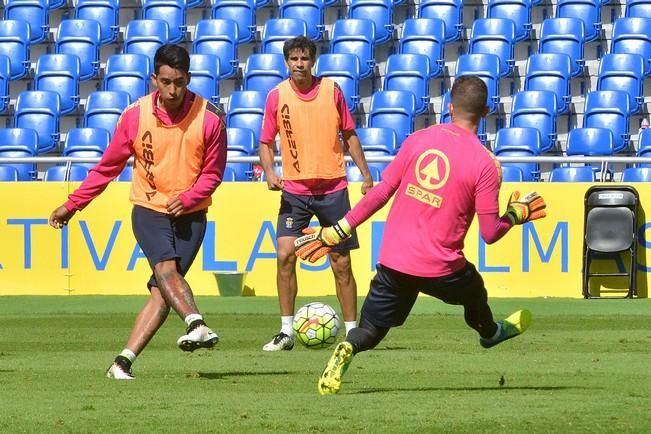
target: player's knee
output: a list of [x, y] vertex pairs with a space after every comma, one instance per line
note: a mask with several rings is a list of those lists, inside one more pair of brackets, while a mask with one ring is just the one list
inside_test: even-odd
[[378, 327], [376, 326], [362, 317], [359, 327], [349, 330], [346, 340], [352, 344], [356, 353], [372, 349], [376, 347], [381, 342], [388, 332], [390, 328]]

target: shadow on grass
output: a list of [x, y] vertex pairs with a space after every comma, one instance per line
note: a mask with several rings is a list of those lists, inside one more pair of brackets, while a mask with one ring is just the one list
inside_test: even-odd
[[409, 388], [402, 388], [398, 387], [394, 388], [373, 388], [347, 392], [346, 394], [367, 394], [393, 392], [422, 392], [439, 391], [480, 392], [482, 391], [491, 392], [499, 390], [518, 390], [541, 391], [552, 391], [590, 389], [596, 389], [592, 388], [577, 386], [496, 386], [494, 387], [431, 387]]
[[224, 372], [220, 373], [212, 372], [194, 372], [186, 375], [187, 377], [194, 378], [201, 378], [213, 380], [219, 380], [231, 377], [261, 376], [272, 376], [294, 374], [299, 373], [295, 371], [277, 371], [255, 372], [235, 371], [233, 372]]

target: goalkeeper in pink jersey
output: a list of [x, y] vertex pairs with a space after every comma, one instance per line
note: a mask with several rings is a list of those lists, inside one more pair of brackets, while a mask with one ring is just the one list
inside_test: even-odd
[[525, 310], [519, 310], [504, 320], [495, 321], [487, 301], [487, 294], [482, 277], [463, 254], [464, 238], [476, 213], [482, 237], [488, 245], [498, 241], [513, 227], [545, 216], [545, 201], [534, 192], [522, 197], [517, 191], [512, 194], [505, 214], [500, 216], [498, 199], [501, 182], [500, 163], [479, 141], [476, 135], [479, 122], [487, 113], [487, 87], [477, 76], [460, 76], [453, 83], [449, 108], [453, 123], [432, 126], [414, 133], [406, 139], [396, 157], [383, 172], [382, 181], [369, 191], [356, 206], [332, 227], [304, 230], [308, 234], [295, 241], [296, 255], [313, 263], [350, 235], [353, 229], [365, 221], [395, 196], [386, 221], [376, 272], [362, 308], [359, 327], [350, 330], [344, 342], [338, 344], [318, 382], [318, 389], [321, 394], [335, 394], [341, 389], [341, 378], [356, 353], [374, 348], [387, 334], [391, 328], [402, 325], [408, 316], [420, 292], [438, 298], [446, 303], [463, 306], [466, 324], [478, 332], [480, 345], [487, 348], [523, 333], [531, 322], [531, 313]]

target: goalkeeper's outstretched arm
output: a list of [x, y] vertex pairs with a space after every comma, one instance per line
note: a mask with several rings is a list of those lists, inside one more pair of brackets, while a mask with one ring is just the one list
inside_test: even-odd
[[533, 191], [521, 198], [519, 191], [514, 191], [510, 197], [505, 214], [500, 217], [496, 214], [482, 214], [478, 215], [480, 231], [483, 240], [488, 244], [492, 244], [500, 239], [515, 225], [520, 225], [546, 216], [545, 209], [546, 205], [543, 198]]

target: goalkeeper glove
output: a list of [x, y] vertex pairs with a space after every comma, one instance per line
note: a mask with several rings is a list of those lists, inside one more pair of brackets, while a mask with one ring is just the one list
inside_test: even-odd
[[351, 236], [352, 228], [344, 217], [331, 227], [321, 227], [318, 231], [311, 227], [302, 230], [305, 235], [298, 238], [294, 241], [296, 256], [313, 263], [330, 252], [334, 246]]
[[547, 216], [544, 210], [546, 206], [544, 199], [535, 192], [531, 192], [521, 198], [519, 191], [514, 191], [510, 196], [505, 216], [510, 219], [513, 225], [520, 225], [530, 221], [538, 219]]

